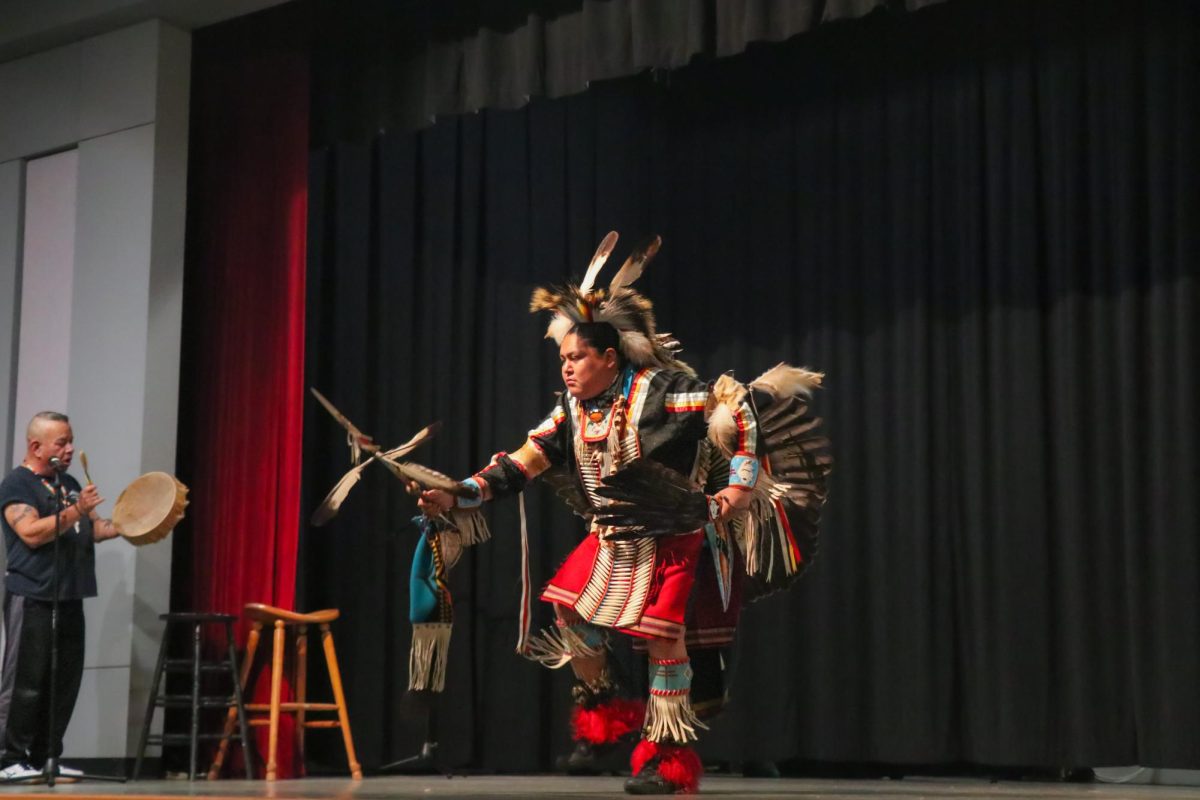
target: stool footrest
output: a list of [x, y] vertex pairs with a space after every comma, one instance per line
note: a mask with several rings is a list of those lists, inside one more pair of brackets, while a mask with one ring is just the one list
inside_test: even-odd
[[[174, 734], [152, 735], [147, 738], [146, 745], [163, 744], [190, 744], [191, 740], [190, 734], [184, 734]], [[220, 740], [224, 737], [222, 733], [200, 733], [196, 736], [198, 740]], [[230, 735], [229, 739], [240, 739], [240, 733], [235, 732]]]
[[[341, 721], [336, 720], [305, 720], [303, 728], [337, 728], [341, 727]], [[270, 723], [269, 717], [247, 719], [247, 725], [251, 727], [268, 727]]]
[[[162, 707], [175, 708], [190, 708], [192, 704], [192, 695], [162, 695], [155, 699], [155, 704]], [[225, 697], [201, 696], [198, 701], [198, 706], [202, 708], [228, 708], [234, 705], [233, 697]]]
[[[280, 702], [279, 707], [280, 711], [287, 712], [294, 712], [302, 710], [311, 711], [337, 711], [338, 707], [336, 703], [318, 703], [308, 702], [304, 703], [292, 702]], [[243, 705], [247, 711], [266, 712], [271, 708], [270, 704], [254, 703], [248, 703]]]
[[[229, 674], [233, 671], [228, 661], [222, 661], [220, 662], [213, 661], [209, 662], [201, 662], [200, 669], [201, 673], [212, 673], [221, 672]], [[181, 671], [192, 672], [194, 666], [191, 659], [169, 659], [164, 662], [164, 669], [170, 671]]]

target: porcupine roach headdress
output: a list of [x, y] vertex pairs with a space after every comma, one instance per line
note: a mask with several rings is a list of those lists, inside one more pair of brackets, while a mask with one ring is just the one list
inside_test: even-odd
[[530, 305], [530, 312], [551, 311], [553, 316], [545, 335], [559, 344], [574, 325], [586, 322], [605, 322], [611, 324], [619, 334], [621, 354], [634, 368], [657, 367], [693, 372], [689, 366], [675, 357], [681, 346], [670, 334], [657, 332], [651, 301], [631, 287], [661, 246], [661, 238], [656, 236], [633, 251], [606, 288], [596, 288], [596, 279], [613, 250], [619, 236], [614, 230], [604, 237], [591, 261], [581, 284], [550, 288], [540, 287], [533, 292]]

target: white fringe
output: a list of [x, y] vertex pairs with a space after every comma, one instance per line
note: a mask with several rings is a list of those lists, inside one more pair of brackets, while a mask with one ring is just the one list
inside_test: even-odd
[[413, 625], [412, 642], [410, 652], [408, 689], [413, 690], [427, 690], [440, 692], [444, 689], [448, 656], [448, 649], [452, 628], [450, 623], [419, 623]]
[[522, 655], [528, 659], [536, 662], [550, 669], [558, 669], [569, 664], [574, 657], [586, 658], [597, 657], [606, 653], [603, 645], [597, 648], [590, 647], [567, 626], [557, 626], [553, 628], [543, 629], [540, 634], [530, 637], [527, 647]]
[[[777, 518], [779, 512], [773, 501], [777, 498], [775, 490], [759, 492], [757, 486], [751, 506], [737, 535], [739, 544], [745, 561], [745, 570], [747, 575], [763, 575], [767, 581], [772, 580], [775, 563], [776, 548], [783, 553], [789, 546], [783, 526]], [[778, 547], [772, 546], [765, 547], [769, 562], [764, 565], [761, 561], [763, 543], [761, 539], [764, 529], [770, 530], [773, 526], [779, 538]], [[785, 561], [781, 567], [788, 576], [797, 571], [793, 565]], [[788, 484], [776, 484], [775, 487], [788, 487]]]
[[625, 429], [624, 416], [624, 403], [617, 403], [611, 411], [612, 419], [606, 444], [607, 450], [607, 471], [601, 475], [602, 478], [615, 472], [619, 469], [622, 463], [622, 440]]
[[757, 575], [760, 569], [759, 558], [759, 528], [756, 515], [753, 509], [746, 518], [741, 528], [740, 542], [745, 564], [745, 570], [747, 575]]
[[491, 538], [490, 529], [484, 516], [479, 508], [473, 509], [463, 509], [453, 508], [447, 513], [452, 525], [461, 534], [461, 546], [466, 547], [485, 542]]
[[644, 725], [645, 737], [653, 742], [673, 741], [680, 744], [698, 740], [697, 728], [708, 730], [708, 726], [699, 720], [691, 706], [689, 694], [663, 696], [651, 693], [647, 705]]

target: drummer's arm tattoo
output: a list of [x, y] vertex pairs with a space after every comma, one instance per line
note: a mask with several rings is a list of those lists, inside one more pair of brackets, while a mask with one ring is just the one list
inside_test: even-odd
[[114, 538], [119, 535], [119, 531], [111, 519], [100, 518], [99, 515], [93, 514], [92, 519], [93, 535], [94, 541], [102, 541]]
[[26, 519], [32, 514], [35, 519], [39, 518], [36, 511], [31, 505], [17, 503], [10, 506], [5, 510], [5, 515], [8, 522], [14, 529], [18, 527], [22, 521]]
[[[26, 545], [35, 549], [54, 540], [55, 534], [56, 516], [42, 517], [33, 506], [21, 503], [15, 503], [4, 508], [5, 517], [11, 528]], [[58, 531], [64, 531], [78, 522], [80, 513], [76, 506], [74, 513], [69, 507], [57, 517]]]

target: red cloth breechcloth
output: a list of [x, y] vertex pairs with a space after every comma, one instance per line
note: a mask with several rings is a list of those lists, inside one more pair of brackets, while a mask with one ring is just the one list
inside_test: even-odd
[[[677, 639], [684, 635], [684, 622], [704, 539], [702, 530], [691, 533], [660, 537], [656, 540], [651, 560], [630, 575], [618, 570], [610, 575], [601, 557], [601, 542], [596, 534], [588, 535], [566, 559], [540, 595], [542, 600], [571, 608], [587, 621], [642, 638]], [[608, 606], [620, 609], [621, 622], [611, 621], [596, 613], [591, 613], [595, 597], [590, 603], [585, 591], [590, 585], [609, 601]], [[649, 581], [639, 615], [635, 606], [639, 598], [638, 584], [645, 580]], [[594, 572], [598, 580], [591, 580]]]

